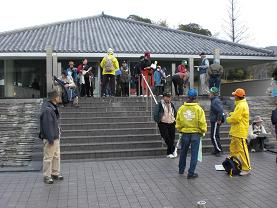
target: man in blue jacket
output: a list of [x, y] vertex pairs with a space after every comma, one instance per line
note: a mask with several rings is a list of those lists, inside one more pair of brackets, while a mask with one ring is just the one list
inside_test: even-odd
[[63, 176], [60, 173], [60, 134], [61, 134], [59, 122], [59, 111], [57, 105], [62, 102], [58, 92], [54, 91], [48, 94], [49, 101], [44, 102], [41, 109], [40, 122], [40, 137], [43, 141], [44, 146], [43, 169], [44, 182], [48, 184], [53, 184], [53, 179], [58, 180], [63, 180]]
[[218, 157], [221, 155], [222, 151], [222, 149], [220, 139], [220, 126], [224, 118], [223, 111], [223, 106], [221, 101], [218, 96], [219, 91], [218, 88], [214, 87], [213, 87], [208, 91], [210, 92], [209, 95], [211, 102], [210, 110], [210, 114], [211, 134], [211, 140], [214, 147], [214, 151], [211, 153]]

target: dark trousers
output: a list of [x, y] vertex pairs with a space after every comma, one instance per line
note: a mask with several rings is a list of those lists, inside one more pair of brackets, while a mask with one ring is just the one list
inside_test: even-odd
[[165, 142], [167, 146], [167, 155], [172, 154], [174, 152], [175, 148], [174, 144], [175, 136], [175, 122], [171, 124], [166, 124], [168, 123], [159, 122], [161, 123], [158, 123], [159, 130], [161, 135]]
[[183, 174], [186, 167], [186, 160], [188, 151], [190, 146], [191, 146], [191, 156], [190, 167], [188, 171], [188, 175], [193, 175], [195, 172], [196, 167], [197, 163], [198, 155], [200, 140], [200, 134], [198, 133], [183, 133], [181, 139], [181, 149], [179, 161], [179, 173], [182, 174]]
[[219, 89], [220, 89], [221, 78], [219, 76], [217, 77], [210, 77], [209, 80], [209, 89], [213, 87], [215, 87]]
[[183, 95], [183, 86], [184, 82], [183, 81], [179, 76], [180, 75], [174, 75], [172, 78], [173, 86], [174, 84], [175, 93], [177, 96], [182, 95]]
[[129, 96], [129, 83], [125, 83], [121, 82], [121, 86], [122, 96]]
[[214, 147], [214, 153], [222, 152], [222, 148], [220, 138], [220, 124], [219, 126], [217, 122], [211, 122], [211, 140]]
[[254, 150], [258, 152], [263, 151], [264, 147], [264, 139], [265, 141], [266, 137], [258, 137], [255, 139], [251, 139], [250, 142], [249, 147], [250, 145], [250, 149], [256, 149]]
[[101, 96], [103, 96], [105, 94], [108, 83], [111, 91], [111, 96], [114, 96], [115, 94], [115, 75], [110, 74], [107, 74], [103, 75], [103, 80], [101, 92]]
[[163, 93], [163, 86], [155, 86], [155, 92], [156, 96], [162, 95]]
[[80, 84], [80, 96], [83, 97], [85, 96], [85, 84]]
[[89, 98], [90, 94], [91, 88], [90, 84], [89, 79], [88, 77], [85, 77], [85, 88], [86, 94]]

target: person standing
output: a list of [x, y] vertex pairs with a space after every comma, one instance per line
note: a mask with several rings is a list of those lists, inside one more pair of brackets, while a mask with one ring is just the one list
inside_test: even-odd
[[230, 155], [232, 156], [236, 156], [241, 161], [242, 165], [242, 170], [240, 174], [241, 175], [247, 175], [249, 174], [251, 169], [250, 162], [249, 154], [247, 144], [247, 140], [249, 124], [249, 109], [248, 104], [245, 97], [246, 94], [244, 89], [238, 88], [231, 94], [236, 97], [235, 98], [235, 108], [233, 113], [232, 111], [226, 119], [227, 123], [231, 125], [230, 129], [229, 134], [231, 138], [230, 149]]
[[120, 67], [121, 72], [120, 77], [120, 81], [122, 96], [124, 97], [128, 97], [129, 95], [129, 83], [131, 78], [130, 75], [129, 69], [127, 64], [126, 61], [123, 61], [121, 68]]
[[157, 68], [154, 73], [154, 81], [155, 91], [154, 89], [156, 96], [162, 95], [163, 93], [163, 85], [162, 80], [164, 77], [164, 75], [162, 71], [160, 66], [157, 66]]
[[44, 182], [48, 184], [53, 184], [53, 179], [58, 180], [63, 180], [63, 177], [60, 173], [60, 138], [61, 132], [59, 122], [59, 116], [60, 118], [59, 111], [57, 105], [61, 103], [61, 99], [57, 91], [53, 91], [48, 94], [49, 100], [43, 103], [41, 111], [40, 120], [40, 133], [39, 137], [43, 140], [44, 147], [43, 166], [43, 172]]
[[[144, 76], [150, 88], [154, 86], [153, 71], [153, 69], [151, 67], [150, 52], [145, 52], [144, 55], [144, 59], [141, 63], [141, 72], [142, 76]], [[144, 80], [143, 77], [141, 80], [142, 92], [145, 98], [146, 97], [150, 94], [150, 93], [148, 89], [147, 85]]]
[[181, 150], [179, 162], [179, 174], [184, 174], [186, 166], [186, 161], [188, 150], [191, 145], [191, 158], [190, 167], [188, 171], [187, 179], [197, 178], [198, 174], [195, 171], [197, 163], [199, 147], [201, 138], [207, 131], [207, 125], [204, 111], [196, 101], [197, 93], [196, 89], [190, 89], [188, 92], [188, 99], [179, 109], [177, 113], [176, 124], [176, 129], [182, 134], [181, 139]]
[[164, 93], [162, 98], [160, 102], [156, 105], [153, 116], [154, 116], [154, 121], [157, 122], [161, 136], [164, 139], [167, 146], [167, 157], [169, 158], [173, 158], [177, 157], [177, 152], [174, 153], [175, 148], [174, 144], [175, 136], [175, 126], [176, 110], [174, 105], [171, 101], [171, 94], [167, 93]]
[[119, 65], [118, 61], [113, 54], [113, 49], [109, 48], [107, 51], [107, 55], [103, 58], [100, 64], [101, 68], [103, 69], [102, 73], [103, 77], [103, 81], [101, 91], [101, 96], [105, 96], [106, 94], [107, 86], [109, 85], [111, 93], [111, 96], [115, 96], [115, 71], [119, 69]]
[[200, 55], [201, 56], [201, 60], [199, 68], [200, 78], [200, 93], [198, 94], [203, 95], [207, 94], [207, 71], [209, 66], [209, 62], [207, 58], [206, 59], [206, 55], [203, 51]]
[[140, 56], [139, 60], [135, 65], [131, 71], [131, 75], [133, 80], [136, 87], [136, 92], [137, 96], [140, 96], [142, 94], [141, 83], [141, 65], [144, 59], [144, 56]]
[[[85, 58], [84, 57], [82, 64], [78, 66], [78, 73], [79, 75], [81, 71], [81, 77], [82, 75], [84, 79], [85, 93], [88, 96], [86, 97], [91, 97], [90, 92], [90, 86], [89, 75], [89, 71], [93, 70], [92, 69], [92, 67], [88, 65], [88, 60]], [[82, 86], [81, 80], [80, 83]], [[82, 79], [82, 77], [79, 78]]]
[[223, 118], [223, 106], [221, 101], [218, 96], [219, 91], [218, 88], [214, 87], [212, 87], [209, 92], [209, 97], [211, 101], [210, 111], [210, 115], [211, 133], [211, 140], [214, 147], [214, 151], [211, 153], [218, 157], [220, 156], [222, 152], [222, 148], [220, 138], [220, 126], [222, 122]]
[[223, 68], [220, 64], [220, 63], [219, 59], [214, 59], [214, 60], [213, 64], [209, 66], [208, 70], [209, 80], [209, 88], [215, 87], [220, 90], [221, 78], [223, 74], [224, 69]]

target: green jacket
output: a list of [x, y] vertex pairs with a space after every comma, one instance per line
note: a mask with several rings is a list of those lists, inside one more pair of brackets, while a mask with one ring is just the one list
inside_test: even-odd
[[198, 133], [203, 134], [207, 132], [207, 125], [204, 111], [200, 106], [198, 103], [187, 103], [185, 102], [179, 109], [177, 113], [176, 124], [176, 128], [179, 132], [184, 133]]

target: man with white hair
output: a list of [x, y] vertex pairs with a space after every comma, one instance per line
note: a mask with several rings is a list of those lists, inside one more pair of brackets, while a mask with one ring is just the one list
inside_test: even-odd
[[111, 96], [114, 96], [115, 94], [115, 72], [118, 68], [119, 70], [119, 65], [118, 60], [114, 57], [113, 53], [113, 49], [109, 48], [107, 51], [107, 55], [103, 58], [100, 64], [101, 68], [103, 69], [102, 74], [103, 75], [101, 92], [101, 96], [105, 96], [106, 89], [108, 85], [108, 83], [111, 91]]
[[215, 87], [220, 90], [221, 77], [222, 77], [224, 69], [223, 68], [220, 64], [220, 60], [218, 59], [214, 59], [214, 60], [213, 64], [210, 65], [208, 69], [209, 83], [209, 89], [212, 89], [210, 88]]

